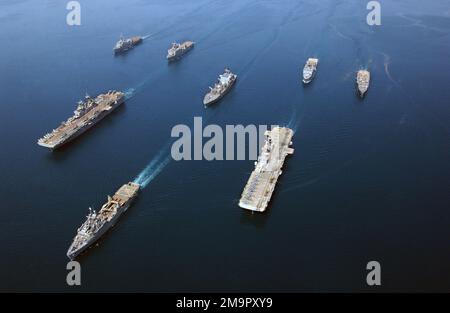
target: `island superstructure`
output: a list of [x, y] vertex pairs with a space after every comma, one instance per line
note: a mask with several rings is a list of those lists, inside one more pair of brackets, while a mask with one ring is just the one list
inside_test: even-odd
[[314, 77], [317, 70], [317, 68], [319, 60], [316, 58], [309, 58], [306, 63], [303, 69], [303, 83], [307, 84], [311, 82]]
[[216, 83], [213, 87], [209, 87], [210, 91], [204, 97], [203, 103], [205, 107], [217, 102], [229, 91], [234, 84], [237, 78], [237, 75], [233, 73], [228, 69], [226, 68], [223, 74], [219, 75], [218, 81]]
[[172, 61], [178, 59], [193, 48], [195, 43], [192, 41], [186, 41], [182, 43], [172, 43], [172, 46], [168, 51], [167, 57], [168, 61]]
[[116, 44], [113, 49], [114, 53], [117, 54], [125, 52], [131, 49], [135, 46], [139, 44], [144, 40], [141, 36], [136, 36], [129, 38], [125, 38], [121, 36], [119, 40]]
[[93, 211], [89, 207], [89, 213], [86, 220], [78, 229], [75, 237], [67, 252], [67, 256], [71, 259], [73, 259], [88, 248], [102, 236], [109, 229], [116, 223], [119, 218], [129, 207], [134, 198], [138, 195], [140, 185], [132, 182], [129, 182], [121, 187], [114, 195], [111, 199], [109, 195], [107, 201], [98, 212]]
[[125, 101], [124, 93], [117, 91], [108, 91], [107, 93], [99, 95], [94, 99], [87, 95], [86, 96], [84, 101], [79, 101], [73, 116], [61, 123], [61, 125], [38, 140], [38, 145], [52, 149], [55, 149], [77, 137], [93, 126]]
[[369, 87], [370, 79], [370, 72], [366, 70], [359, 70], [357, 73], [356, 81], [358, 92], [361, 98], [363, 98]]
[[253, 211], [261, 212], [265, 211], [269, 203], [275, 188], [276, 183], [282, 172], [281, 169], [284, 163], [286, 156], [294, 153], [294, 149], [290, 148], [292, 144], [292, 138], [294, 133], [292, 129], [284, 127], [275, 127], [265, 133], [266, 139], [260, 155], [255, 163], [255, 168], [251, 174], [249, 179], [243, 190], [239, 203], [241, 208]]

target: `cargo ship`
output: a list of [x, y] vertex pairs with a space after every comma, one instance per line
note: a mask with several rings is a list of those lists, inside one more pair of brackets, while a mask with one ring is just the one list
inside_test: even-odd
[[130, 182], [121, 187], [111, 198], [109, 195], [107, 201], [97, 213], [90, 208], [86, 220], [78, 229], [75, 237], [67, 252], [68, 259], [74, 259], [92, 245], [114, 225], [122, 214], [128, 209], [131, 203], [138, 194], [141, 185]]
[[167, 60], [169, 61], [173, 61], [178, 59], [193, 48], [195, 43], [191, 41], [186, 41], [182, 43], [172, 43], [172, 48], [168, 49]]
[[98, 95], [96, 98], [92, 98], [86, 94], [84, 101], [79, 101], [73, 116], [61, 123], [59, 127], [55, 129], [38, 140], [38, 145], [51, 149], [55, 149], [74, 139], [86, 131], [97, 123], [125, 101], [124, 93], [117, 91], [108, 91], [107, 93]]
[[307, 84], [311, 82], [313, 79], [317, 70], [317, 68], [319, 60], [316, 58], [309, 58], [306, 63], [303, 69], [303, 83]]
[[226, 68], [223, 74], [219, 75], [218, 81], [213, 87], [209, 87], [210, 91], [204, 97], [203, 103], [205, 107], [206, 107], [217, 102], [225, 96], [234, 84], [237, 78], [237, 75], [233, 73], [228, 69]]
[[248, 180], [241, 195], [239, 206], [244, 209], [252, 211], [261, 212], [265, 211], [269, 203], [275, 188], [278, 178], [282, 173], [281, 169], [284, 163], [286, 156], [294, 153], [294, 149], [289, 147], [292, 145], [292, 138], [294, 133], [292, 129], [284, 127], [275, 127], [265, 133], [266, 139], [260, 155], [255, 163], [255, 167]]
[[356, 83], [358, 92], [360, 97], [363, 98], [365, 95], [369, 87], [370, 81], [370, 72], [366, 70], [360, 70], [357, 72]]

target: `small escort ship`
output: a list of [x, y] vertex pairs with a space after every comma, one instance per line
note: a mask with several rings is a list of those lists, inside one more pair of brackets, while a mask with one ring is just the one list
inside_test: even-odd
[[132, 201], [138, 194], [141, 185], [130, 182], [121, 187], [114, 195], [112, 198], [108, 195], [108, 201], [102, 207], [98, 213], [89, 208], [89, 214], [87, 215], [87, 219], [78, 229], [75, 237], [67, 252], [67, 256], [72, 260], [87, 249], [94, 243], [114, 225], [122, 214], [128, 209]]
[[366, 70], [359, 70], [357, 73], [356, 81], [357, 87], [358, 92], [360, 97], [363, 98], [365, 95], [369, 87], [370, 79], [370, 72]]
[[109, 91], [105, 94], [100, 94], [94, 99], [87, 95], [86, 96], [84, 101], [79, 101], [73, 116], [61, 123], [59, 127], [55, 129], [38, 140], [38, 145], [52, 149], [55, 149], [79, 136], [97, 123], [125, 101], [124, 93], [117, 91]]
[[135, 46], [139, 44], [144, 40], [141, 36], [133, 36], [135, 37], [128, 38], [120, 37], [119, 41], [116, 44], [113, 49], [114, 53], [117, 54], [123, 53], [131, 49]]
[[319, 60], [316, 58], [309, 58], [306, 63], [303, 69], [303, 83], [306, 84], [310, 83], [313, 79], [317, 70], [317, 68]]
[[233, 73], [228, 69], [225, 69], [224, 73], [219, 76], [217, 83], [213, 87], [209, 87], [210, 91], [204, 97], [203, 103], [205, 107], [217, 102], [229, 91], [234, 84], [237, 78], [237, 75]]
[[186, 41], [182, 43], [172, 43], [172, 48], [168, 49], [167, 60], [169, 61], [173, 61], [178, 59], [193, 48], [195, 43], [191, 41]]

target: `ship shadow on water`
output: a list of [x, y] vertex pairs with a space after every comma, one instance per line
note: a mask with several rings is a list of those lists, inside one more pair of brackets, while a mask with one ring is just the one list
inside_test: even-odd
[[116, 52], [118, 53], [112, 52], [114, 58], [121, 59], [125, 59], [128, 55], [133, 54], [136, 49], [136, 48], [136, 47], [123, 52]]
[[318, 74], [315, 74], [314, 78], [308, 83], [304, 83], [302, 80], [302, 78], [300, 78], [300, 83], [302, 86], [304, 90], [308, 90], [308, 88], [312, 88], [312, 85], [313, 87], [315, 81], [318, 79]]
[[168, 66], [173, 66], [173, 67], [182, 63], [183, 56], [179, 57], [178, 57], [174, 59], [169, 60], [167, 59], [166, 61]]
[[266, 226], [267, 221], [270, 217], [271, 213], [271, 204], [269, 204], [269, 205], [264, 212], [255, 212], [238, 207], [241, 211], [240, 220], [240, 224], [246, 226], [252, 226], [258, 229], [262, 229]]
[[362, 97], [360, 94], [356, 85], [355, 95], [357, 99], [355, 100], [359, 103], [363, 103], [365, 100], [369, 91], [367, 91]]
[[55, 162], [62, 162], [68, 158], [71, 153], [75, 152], [79, 149], [83, 149], [89, 144], [89, 140], [98, 140], [99, 135], [101, 134], [95, 135], [94, 129], [101, 129], [102, 127], [106, 127], [111, 126], [117, 122], [114, 118], [115, 115], [124, 113], [126, 109], [126, 100], [123, 104], [118, 107], [112, 112], [106, 116], [100, 121], [82, 134], [76, 138], [56, 149], [47, 154], [48, 158]]

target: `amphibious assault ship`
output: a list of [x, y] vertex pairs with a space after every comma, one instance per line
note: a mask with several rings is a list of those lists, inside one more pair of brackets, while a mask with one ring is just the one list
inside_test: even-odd
[[115, 54], [123, 53], [131, 49], [135, 46], [141, 43], [143, 39], [141, 36], [136, 36], [129, 38], [124, 39], [126, 38], [121, 37], [114, 47], [113, 50]]
[[361, 98], [363, 98], [369, 87], [370, 79], [370, 72], [366, 70], [359, 70], [357, 73], [356, 81], [358, 92]]
[[266, 209], [272, 196], [277, 181], [282, 172], [281, 169], [287, 155], [294, 153], [294, 149], [288, 147], [293, 144], [291, 140], [294, 133], [292, 129], [283, 127], [275, 127], [265, 133], [266, 139], [260, 155], [255, 163], [255, 168], [251, 174], [249, 179], [242, 193], [239, 204], [240, 207], [251, 211], [264, 212]]
[[172, 46], [168, 51], [167, 57], [168, 61], [172, 61], [178, 59], [193, 48], [195, 43], [191, 41], [186, 41], [180, 44], [178, 43], [172, 43]]
[[207, 93], [204, 98], [203, 103], [205, 107], [217, 102], [229, 91], [234, 84], [237, 78], [237, 75], [233, 73], [228, 69], [225, 69], [224, 73], [220, 75], [217, 82], [213, 87], [209, 87], [211, 91]]
[[303, 83], [307, 84], [311, 82], [315, 75], [317, 68], [319, 60], [316, 58], [309, 58], [306, 63], [303, 69]]
[[77, 137], [93, 126], [125, 101], [124, 93], [117, 91], [109, 91], [105, 94], [100, 94], [94, 99], [87, 95], [86, 96], [84, 101], [79, 101], [73, 116], [61, 123], [59, 127], [55, 129], [38, 140], [38, 145], [52, 149], [55, 149]]
[[109, 229], [116, 223], [118, 219], [128, 208], [133, 200], [137, 195], [140, 188], [140, 185], [130, 182], [121, 187], [114, 195], [112, 198], [108, 195], [108, 201], [102, 207], [98, 213], [89, 208], [89, 214], [87, 215], [87, 219], [78, 229], [75, 237], [67, 252], [67, 256], [71, 259], [76, 258], [79, 254], [83, 252], [95, 242]]

